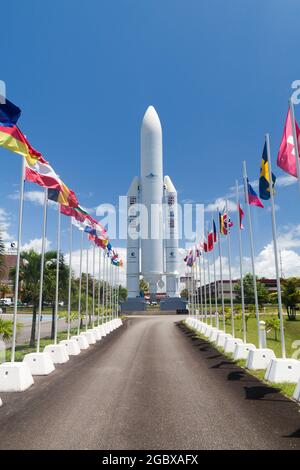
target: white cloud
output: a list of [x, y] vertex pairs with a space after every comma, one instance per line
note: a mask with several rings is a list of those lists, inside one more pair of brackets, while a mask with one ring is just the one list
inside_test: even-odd
[[[38, 253], [41, 253], [42, 242], [42, 238], [35, 238], [37, 239], [33, 239], [23, 245], [22, 246], [22, 250], [27, 251], [32, 250]], [[46, 251], [50, 249], [51, 245], [51, 241], [47, 239], [46, 240], [45, 249]]]
[[11, 227], [10, 221], [10, 217], [6, 210], [4, 208], [0, 208], [0, 227], [1, 237], [4, 242], [8, 242], [8, 241], [12, 242], [13, 240], [13, 236], [9, 233], [10, 225]]
[[[226, 204], [226, 199], [222, 197], [219, 197], [212, 203], [205, 205], [205, 211], [208, 212], [222, 211], [225, 208]], [[234, 212], [237, 210], [236, 203], [234, 202], [230, 199], [227, 200], [228, 210], [230, 212]]]
[[[25, 191], [24, 194], [24, 200], [32, 203], [36, 205], [43, 206], [44, 204], [44, 191], [40, 190], [35, 190], [31, 191]], [[9, 198], [13, 200], [18, 200], [19, 198], [19, 192], [15, 192], [11, 194], [10, 193]], [[49, 200], [48, 202], [50, 206], [56, 206], [56, 202]]]
[[276, 186], [283, 187], [289, 186], [294, 184], [297, 182], [297, 178], [294, 177], [290, 175], [281, 175], [277, 177], [276, 182]]

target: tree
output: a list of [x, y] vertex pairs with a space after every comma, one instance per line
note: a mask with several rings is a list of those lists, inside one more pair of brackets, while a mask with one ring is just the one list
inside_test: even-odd
[[278, 318], [272, 317], [266, 320], [266, 322], [265, 327], [266, 325], [266, 330], [272, 331], [273, 329], [274, 333], [274, 340], [277, 341], [277, 334], [280, 330], [280, 321]]
[[[32, 250], [29, 251], [23, 251], [20, 256], [20, 282], [21, 288], [20, 295], [22, 302], [32, 303], [32, 320], [30, 340], [30, 348], [35, 346], [36, 331], [37, 311], [39, 299], [40, 279], [41, 255]], [[43, 296], [44, 300], [49, 295], [53, 294], [53, 285], [54, 265], [53, 260], [56, 256], [56, 252], [51, 251], [45, 253], [45, 266], [44, 273]], [[16, 271], [15, 267], [11, 268], [10, 275], [15, 283]], [[47, 293], [47, 289], [49, 289], [49, 293]], [[68, 268], [66, 266], [67, 271], [68, 273]]]
[[[51, 339], [54, 339], [55, 323], [55, 303], [56, 285], [57, 251], [50, 251], [45, 253], [44, 287], [43, 300], [51, 303], [52, 309]], [[59, 300], [67, 298], [68, 287], [69, 269], [65, 262], [63, 254], [60, 253], [59, 260], [59, 291], [58, 289]]]
[[[244, 276], [243, 280], [244, 292], [245, 304], [255, 304], [254, 291], [253, 282], [253, 278], [252, 274], [248, 273]], [[257, 288], [258, 302], [260, 306], [268, 302], [268, 298], [269, 296], [268, 291], [264, 283], [257, 278]], [[241, 303], [241, 285], [239, 280], [234, 287], [234, 290], [236, 294], [237, 301]]]
[[8, 293], [10, 292], [10, 288], [8, 284], [2, 283], [0, 283], [0, 297], [1, 299], [5, 298]]
[[299, 302], [300, 304], [300, 279], [295, 277], [290, 277], [282, 281], [282, 300], [286, 308], [289, 320], [296, 320], [296, 307]]
[[124, 302], [127, 298], [128, 292], [126, 288], [121, 285], [119, 285], [119, 300], [120, 302]]
[[0, 274], [4, 266], [4, 245], [1, 234], [0, 232]]

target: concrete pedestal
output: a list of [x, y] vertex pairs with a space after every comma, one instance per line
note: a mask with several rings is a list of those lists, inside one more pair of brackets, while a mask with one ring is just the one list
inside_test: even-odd
[[299, 401], [300, 401], [300, 380], [299, 380], [294, 392], [293, 397], [295, 399]]
[[89, 344], [87, 338], [85, 336], [79, 335], [73, 335], [75, 336], [71, 336], [71, 340], [75, 340], [77, 343], [80, 349], [80, 350], [84, 350], [89, 348]]
[[0, 365], [0, 392], [17, 392], [24, 391], [30, 387], [34, 382], [33, 378], [28, 365], [22, 362], [7, 362]]
[[249, 354], [250, 349], [251, 350], [255, 350], [256, 348], [256, 346], [254, 344], [250, 343], [239, 343], [241, 344], [237, 344], [234, 352], [233, 359], [236, 360], [243, 359], [247, 359]]
[[0, 408], [3, 404], [3, 403], [0, 397]]
[[98, 327], [101, 333], [101, 337], [105, 337], [107, 334], [104, 324], [100, 324], [102, 325], [98, 325], [100, 326]]
[[68, 355], [71, 356], [69, 355], [75, 356], [80, 354], [80, 348], [77, 341], [72, 339], [68, 339], [70, 340], [64, 340], [60, 341], [60, 343], [64, 348], [65, 346]]
[[218, 334], [222, 332], [221, 331], [214, 327], [213, 329], [212, 327], [210, 334], [209, 338], [208, 338], [210, 342], [216, 342]]
[[199, 332], [204, 335], [205, 332], [209, 325], [207, 323], [203, 323], [200, 327]]
[[89, 329], [88, 328], [87, 333], [91, 335], [90, 337], [91, 341], [93, 337], [93, 342], [94, 343], [90, 343], [90, 340], [89, 341], [90, 344], [94, 344], [96, 343], [97, 339], [94, 331], [92, 330], [94, 329]]
[[96, 342], [95, 335], [89, 331], [84, 331], [86, 332], [81, 332], [80, 335], [81, 336], [85, 337], [89, 345], [95, 344]]
[[285, 383], [283, 382], [293, 383], [297, 384], [300, 379], [300, 361], [295, 359], [289, 358], [284, 359], [282, 358], [275, 358], [270, 360], [265, 376], [265, 380], [275, 383]]
[[224, 352], [227, 353], [234, 353], [237, 344], [241, 344], [243, 343], [242, 339], [236, 338], [227, 338], [225, 342], [224, 348]]
[[210, 325], [209, 324], [203, 332], [203, 335], [207, 338], [209, 338], [212, 330], [214, 328]]
[[44, 351], [45, 353], [49, 354], [54, 364], [60, 364], [65, 363], [69, 360], [69, 356], [67, 352], [65, 347], [60, 344], [51, 344], [53, 345], [49, 345], [45, 346]]
[[271, 360], [272, 359], [276, 358], [276, 357], [273, 350], [266, 348], [260, 348], [253, 350], [249, 352], [247, 360], [246, 367], [249, 369], [256, 370], [263, 369], [267, 369], [268, 366]]
[[28, 365], [32, 375], [48, 375], [55, 370], [55, 367], [52, 360], [50, 355], [48, 353], [44, 352], [38, 352], [40, 353], [34, 352], [36, 353], [30, 353], [24, 356], [23, 362]]
[[102, 336], [101, 335], [100, 329], [96, 327], [92, 329], [95, 335], [96, 339], [96, 341], [100, 341]]
[[223, 333], [225, 332], [223, 331], [217, 335], [216, 344], [219, 347], [224, 348], [225, 346], [225, 342], [227, 338], [232, 338], [232, 335], [227, 333]]

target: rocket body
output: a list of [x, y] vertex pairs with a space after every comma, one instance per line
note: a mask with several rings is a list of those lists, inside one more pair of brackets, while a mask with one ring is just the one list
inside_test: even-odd
[[157, 291], [157, 284], [161, 279], [163, 272], [163, 224], [162, 215], [163, 181], [162, 148], [162, 131], [159, 118], [154, 108], [151, 105], [147, 110], [142, 121], [141, 132], [141, 151], [140, 156], [141, 172], [140, 176], [141, 188], [141, 201], [142, 205], [141, 222], [143, 229], [141, 240], [141, 271], [145, 279], [149, 284], [150, 296], [154, 297]]
[[[139, 280], [141, 274], [149, 286], [150, 298], [155, 299], [159, 287], [165, 289], [168, 297], [179, 297], [178, 291], [179, 277], [177, 269], [178, 257], [178, 230], [177, 193], [169, 177], [163, 178], [163, 163], [162, 130], [160, 120], [153, 106], [149, 106], [143, 118], [141, 127], [140, 146], [140, 176], [134, 178], [127, 195], [128, 205], [127, 271], [127, 278], [128, 298], [139, 297]], [[137, 240], [129, 234], [139, 225], [139, 236]], [[169, 239], [164, 240], [166, 231], [166, 225], [169, 229], [168, 234]], [[135, 213], [133, 205], [136, 203], [140, 204]], [[166, 277], [166, 285], [161, 281], [164, 276]]]

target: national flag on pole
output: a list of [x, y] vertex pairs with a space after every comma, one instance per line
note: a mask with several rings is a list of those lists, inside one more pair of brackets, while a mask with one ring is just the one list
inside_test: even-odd
[[226, 213], [219, 213], [219, 223], [220, 233], [227, 236], [228, 232], [233, 225], [233, 223]]
[[26, 180], [37, 184], [43, 187], [48, 188], [48, 199], [49, 199], [66, 206], [74, 207], [78, 206], [78, 201], [74, 192], [66, 186], [53, 169], [43, 158], [39, 158], [41, 159], [35, 161], [34, 164], [30, 164], [26, 158], [25, 171], [25, 178]]
[[32, 147], [27, 139], [19, 129], [16, 125], [10, 126], [0, 126], [0, 146], [2, 146], [8, 150], [21, 155], [26, 158], [27, 163], [30, 165], [34, 165], [36, 161], [40, 159], [43, 161], [41, 153], [37, 151]]
[[[259, 184], [259, 195], [261, 199], [266, 200], [270, 199], [270, 191], [269, 170], [269, 166], [267, 152], [267, 148], [266, 141], [264, 147], [263, 151], [260, 171]], [[273, 189], [276, 181], [276, 177], [272, 172], [272, 187]]]
[[262, 203], [251, 185], [249, 182], [249, 180], [247, 180], [247, 184], [248, 196], [249, 205], [253, 205], [259, 207], [264, 208], [263, 204]]
[[244, 229], [243, 223], [242, 223], [244, 216], [244, 212], [239, 202], [238, 204], [239, 220], [239, 226], [241, 230]]
[[11, 127], [17, 124], [17, 122], [21, 114], [21, 109], [15, 105], [7, 99], [1, 96], [0, 103], [0, 124], [3, 126], [7, 126]]
[[[297, 177], [297, 172], [294, 141], [292, 126], [291, 112], [289, 108], [286, 120], [283, 134], [277, 158], [277, 165], [284, 171], [292, 176]], [[296, 133], [298, 142], [298, 149], [300, 146], [300, 130], [298, 125], [295, 120]]]
[[213, 242], [216, 243], [217, 241], [217, 231], [215, 222], [213, 219]]
[[207, 238], [207, 249], [209, 252], [213, 250], [214, 244], [214, 235], [213, 231], [212, 231], [208, 233]]

